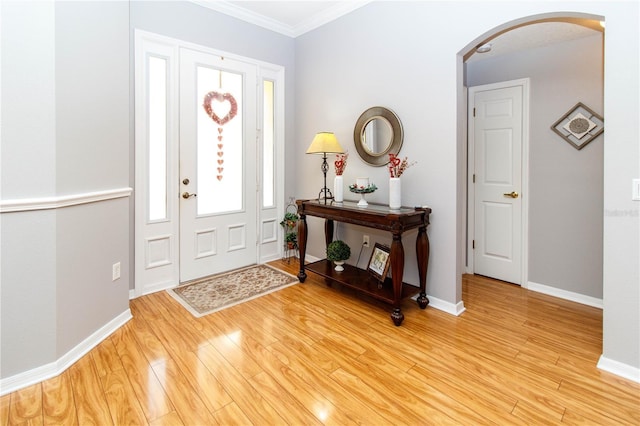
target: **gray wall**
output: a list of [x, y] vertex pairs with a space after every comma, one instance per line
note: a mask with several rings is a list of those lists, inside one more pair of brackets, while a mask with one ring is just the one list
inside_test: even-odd
[[[47, 198], [128, 187], [129, 183], [129, 86], [128, 4], [121, 2], [4, 2], [0, 4], [2, 16], [2, 200]], [[6, 378], [56, 361], [110, 321], [128, 310], [129, 266], [128, 234], [128, 200], [120, 199], [57, 209], [2, 214], [1, 305], [1, 378]], [[123, 279], [111, 281], [111, 265], [118, 261], [122, 263]]]
[[579, 151], [567, 143], [550, 129], [551, 125], [577, 103], [582, 102], [603, 117], [603, 36], [599, 34], [591, 37], [469, 63], [467, 67], [467, 86], [473, 86], [530, 77], [529, 208], [529, 281], [596, 298], [602, 300], [602, 259], [604, 139], [606, 135], [601, 135]]

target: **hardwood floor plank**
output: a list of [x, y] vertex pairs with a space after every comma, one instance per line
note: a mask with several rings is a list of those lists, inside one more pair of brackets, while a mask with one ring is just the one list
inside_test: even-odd
[[123, 368], [118, 355], [112, 339], [109, 337], [103, 341], [90, 352], [91, 355], [96, 368], [96, 371], [99, 377], [103, 377], [116, 370]]
[[479, 415], [464, 404], [441, 392], [436, 388], [430, 386], [428, 382], [417, 380], [412, 376], [384, 360], [372, 363], [361, 360], [356, 360], [350, 365], [343, 368], [347, 373], [358, 377], [364, 383], [380, 391], [388, 398], [403, 401], [402, 410], [420, 413], [423, 418], [433, 419], [439, 423], [438, 417], [442, 417], [442, 422], [448, 422], [447, 417], [462, 424], [489, 424], [488, 420]]
[[251, 421], [253, 424], [283, 424], [284, 420], [260, 395], [234, 367], [212, 346], [203, 346], [199, 350], [197, 355], [211, 372], [215, 376], [218, 378], [234, 401]]
[[111, 425], [112, 421], [109, 410], [103, 390], [91, 356], [85, 356], [75, 363], [69, 370], [73, 393], [78, 419], [79, 425]]
[[43, 406], [43, 419], [45, 425], [70, 425], [68, 426], [78, 425], [78, 421], [72, 386], [68, 370], [58, 376], [42, 382]]
[[114, 425], [146, 425], [148, 424], [144, 413], [138, 401], [124, 369], [115, 369], [101, 378], [104, 393], [111, 415]]
[[210, 413], [214, 413], [224, 406], [232, 402], [232, 399], [219, 381], [205, 366], [195, 353], [191, 352], [184, 352], [174, 359], [177, 366], [200, 397]]
[[[602, 415], [610, 418], [623, 424], [640, 424], [640, 402], [637, 394], [635, 398], [631, 395], [621, 401], [616, 397], [612, 397], [608, 394], [595, 391], [593, 387], [588, 387], [577, 384], [568, 379], [563, 381], [558, 392], [564, 396], [570, 396], [570, 406], [575, 410], [586, 406]], [[610, 409], [614, 404], [617, 408], [614, 412]]]
[[173, 411], [165, 415], [155, 419], [154, 421], [149, 423], [149, 426], [188, 426], [183, 423], [176, 411]]
[[263, 372], [254, 376], [248, 380], [266, 402], [268, 402], [284, 420], [286, 424], [315, 425], [322, 425], [321, 421], [305, 408], [301, 403], [282, 387], [279, 383], [266, 373]]
[[166, 359], [165, 361], [153, 363], [152, 367], [161, 384], [162, 384], [182, 422], [188, 425], [211, 425], [216, 424], [215, 420], [204, 404], [200, 395], [196, 392], [178, 366], [172, 359]]
[[147, 360], [151, 365], [157, 362], [161, 362], [172, 357], [168, 351], [152, 330], [151, 327], [143, 317], [133, 319], [136, 320], [132, 322], [132, 333], [138, 343], [139, 347]]
[[416, 366], [407, 373], [419, 380], [424, 381], [444, 394], [448, 395], [463, 403], [472, 410], [494, 424], [502, 424], [525, 425], [529, 423], [514, 417], [511, 413], [517, 401], [514, 397], [498, 390], [489, 388], [476, 383], [471, 379], [462, 379], [463, 375], [459, 375], [457, 380], [455, 375], [443, 374], [445, 369], [437, 368], [426, 368], [422, 366]]
[[292, 346], [287, 346], [279, 342], [267, 348], [282, 361], [305, 382], [308, 387], [313, 387], [319, 392], [334, 406], [339, 408], [353, 423], [373, 425], [381, 425], [388, 424], [390, 421], [358, 397], [350, 390], [343, 388], [324, 371], [315, 367], [313, 361], [307, 357], [304, 353], [298, 351]]
[[133, 335], [131, 323], [129, 322], [114, 335], [114, 344], [119, 355], [125, 372], [144, 413], [146, 418], [149, 422], [162, 417], [174, 411], [174, 407], [168, 397]]
[[250, 419], [246, 417], [244, 413], [236, 404], [232, 402], [216, 412], [214, 416], [216, 420], [220, 425], [233, 426], [239, 426], [250, 425], [251, 423]]
[[9, 424], [16, 424], [43, 425], [42, 394], [42, 385], [39, 383], [19, 390], [13, 393], [11, 397], [11, 405], [9, 413]]
[[12, 394], [8, 393], [0, 397], [0, 426], [7, 426], [9, 423], [9, 413], [11, 402], [11, 398]]
[[[293, 398], [315, 416], [317, 420], [326, 424], [348, 425], [354, 422], [350, 418], [313, 387], [310, 387], [305, 381], [286, 365], [274, 354], [267, 348], [260, 346], [255, 346], [252, 351], [254, 357], [261, 360], [264, 371], [272, 377], [282, 389], [282, 392], [285, 392]], [[271, 404], [277, 409], [278, 402], [272, 400]]]

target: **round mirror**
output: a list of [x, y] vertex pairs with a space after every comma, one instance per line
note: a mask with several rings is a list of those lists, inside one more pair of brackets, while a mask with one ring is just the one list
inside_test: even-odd
[[403, 143], [403, 131], [400, 121], [393, 111], [383, 107], [372, 107], [365, 111], [359, 118], [356, 123], [354, 130], [354, 140], [356, 149], [361, 158], [366, 162], [375, 166], [382, 166], [388, 163], [388, 154], [392, 153], [397, 155]]

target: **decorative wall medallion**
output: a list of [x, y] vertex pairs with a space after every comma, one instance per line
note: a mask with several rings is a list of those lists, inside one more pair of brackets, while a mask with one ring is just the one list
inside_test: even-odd
[[575, 148], [580, 150], [604, 131], [604, 119], [599, 115], [583, 104], [579, 102], [557, 121], [551, 127], [552, 130]]
[[[211, 91], [205, 95], [203, 104], [206, 114], [219, 126], [217, 130], [219, 134], [217, 137], [218, 142], [217, 144], [218, 150], [217, 154], [219, 158], [217, 164], [222, 165], [224, 161], [222, 158], [224, 153], [223, 150], [223, 126], [234, 118], [237, 114], [238, 107], [236, 99], [229, 93], [222, 93], [215, 91]], [[229, 102], [229, 109], [227, 113], [221, 117], [214, 111], [213, 104], [214, 100], [219, 103]], [[223, 167], [217, 167], [218, 173], [217, 178], [220, 182], [222, 178]]]

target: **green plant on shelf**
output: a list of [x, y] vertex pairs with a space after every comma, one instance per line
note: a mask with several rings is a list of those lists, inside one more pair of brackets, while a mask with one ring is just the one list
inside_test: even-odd
[[280, 223], [280, 224], [286, 231], [290, 231], [294, 229], [299, 219], [299, 217], [296, 213], [286, 212], [283, 219]]
[[287, 247], [291, 249], [293, 248], [297, 248], [297, 234], [294, 232], [288, 232], [285, 236], [285, 241], [287, 245]]
[[345, 242], [340, 240], [336, 240], [331, 242], [327, 247], [327, 259], [331, 261], [343, 261], [348, 259], [351, 255], [351, 251], [349, 246]]

